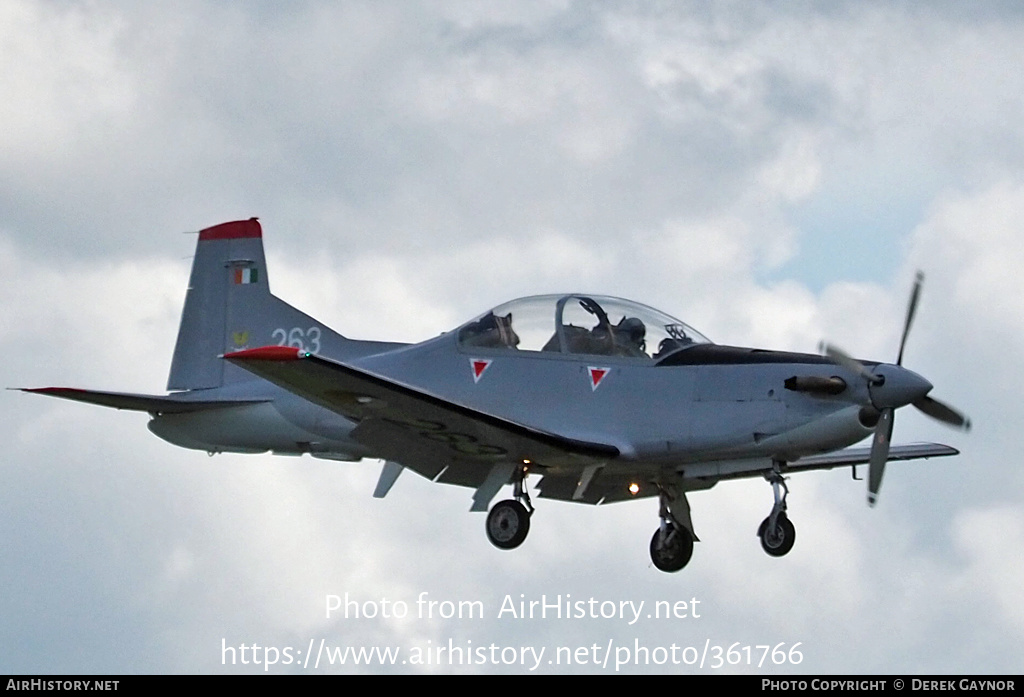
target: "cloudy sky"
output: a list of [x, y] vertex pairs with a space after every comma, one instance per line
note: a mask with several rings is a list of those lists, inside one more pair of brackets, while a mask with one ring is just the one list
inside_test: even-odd
[[[1024, 14], [1017, 3], [484, 1], [160, 3], [6, 0], [0, 7], [0, 330], [4, 387], [63, 385], [155, 393], [165, 385], [195, 238], [183, 233], [228, 220], [261, 216], [274, 292], [350, 337], [414, 341], [429, 338], [513, 296], [578, 289], [633, 298], [678, 316], [720, 343], [812, 351], [824, 337], [861, 357], [893, 361], [914, 271], [925, 271], [926, 285], [904, 362], [936, 384], [935, 395], [969, 413], [976, 427], [963, 435], [908, 409], [897, 417], [894, 441], [936, 440], [962, 449], [961, 457], [891, 465], [876, 509], [848, 470], [793, 476], [788, 502], [799, 540], [787, 558], [767, 558], [754, 534], [773, 499], [764, 481], [733, 482], [690, 496], [700, 542], [687, 569], [666, 575], [651, 567], [647, 547], [658, 517], [653, 500], [596, 508], [541, 501], [528, 542], [514, 552], [498, 552], [484, 537], [482, 515], [468, 513], [471, 492], [404, 475], [384, 501], [371, 498], [380, 463], [206, 454], [174, 448], [146, 431], [147, 417], [12, 392], [0, 393], [0, 673], [259, 672], [263, 665], [224, 665], [224, 646], [290, 647], [300, 661], [310, 645], [399, 648], [402, 658], [436, 646], [499, 647], [499, 665], [273, 666], [272, 672], [529, 672], [529, 665], [500, 665], [504, 647], [547, 649], [539, 672], [614, 672], [614, 654], [608, 666], [548, 664], [557, 648], [625, 648], [799, 646], [801, 664], [721, 666], [629, 665], [625, 672], [1020, 673], [1024, 630], [1024, 475], [1019, 467], [1024, 319], [1022, 220], [1024, 216]], [[503, 599], [699, 602], [696, 617], [642, 620], [498, 618]], [[345, 594], [363, 604], [407, 603], [406, 618], [325, 618], [325, 596]], [[415, 601], [481, 601], [483, 618], [419, 617]]]

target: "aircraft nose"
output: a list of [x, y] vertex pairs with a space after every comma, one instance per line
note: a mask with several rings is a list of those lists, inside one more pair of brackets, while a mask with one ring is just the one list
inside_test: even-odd
[[878, 366], [873, 372], [884, 380], [880, 383], [869, 386], [872, 403], [879, 409], [890, 408], [897, 408], [914, 402], [932, 391], [933, 385], [919, 374], [899, 366], [886, 364]]

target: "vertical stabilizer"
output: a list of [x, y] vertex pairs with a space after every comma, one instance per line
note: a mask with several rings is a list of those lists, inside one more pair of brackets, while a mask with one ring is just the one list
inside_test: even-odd
[[168, 390], [208, 389], [254, 379], [251, 374], [220, 359], [223, 354], [248, 348], [270, 345], [290, 345], [317, 353], [328, 344], [345, 340], [320, 323], [272, 295], [269, 289], [261, 226], [256, 218], [225, 223], [200, 231], [168, 382]]

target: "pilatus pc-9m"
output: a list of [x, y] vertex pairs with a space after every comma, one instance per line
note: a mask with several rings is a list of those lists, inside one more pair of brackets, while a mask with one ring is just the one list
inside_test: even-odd
[[[792, 549], [796, 532], [787, 515], [785, 474], [868, 463], [868, 500], [875, 503], [887, 461], [955, 455], [957, 450], [941, 444], [890, 445], [895, 410], [908, 404], [953, 427], [968, 428], [967, 418], [929, 395], [933, 385], [902, 365], [903, 348], [918, 300], [921, 278], [914, 285], [896, 363], [856, 360], [830, 346], [820, 355], [716, 345], [685, 323], [651, 308], [621, 299], [580, 292], [530, 297], [500, 305], [448, 333], [413, 345], [348, 339], [270, 294], [260, 223], [252, 219], [218, 225], [200, 231], [166, 396], [59, 388], [25, 390], [120, 409], [150, 412], [149, 430], [174, 445], [211, 452], [302, 454], [333, 460], [383, 459], [384, 463], [374, 496], [383, 498], [405, 468], [434, 481], [473, 488], [471, 511], [486, 511], [499, 490], [510, 484], [513, 497], [490, 506], [485, 528], [491, 543], [506, 550], [519, 546], [527, 536], [534, 508], [527, 487], [528, 474], [540, 476], [534, 490], [539, 497], [594, 504], [656, 497], [660, 522], [649, 547], [654, 565], [665, 571], [678, 571], [689, 562], [696, 536], [686, 495], [729, 479], [763, 477], [773, 488], [774, 504], [758, 531], [764, 551], [778, 557]], [[870, 447], [847, 447], [873, 435]]]

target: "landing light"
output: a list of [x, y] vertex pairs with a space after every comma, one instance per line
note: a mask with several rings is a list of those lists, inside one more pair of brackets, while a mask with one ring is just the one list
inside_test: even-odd
[[639, 491], [640, 487], [637, 483], [631, 483], [629, 486], [629, 490], [632, 495], [636, 495]]

